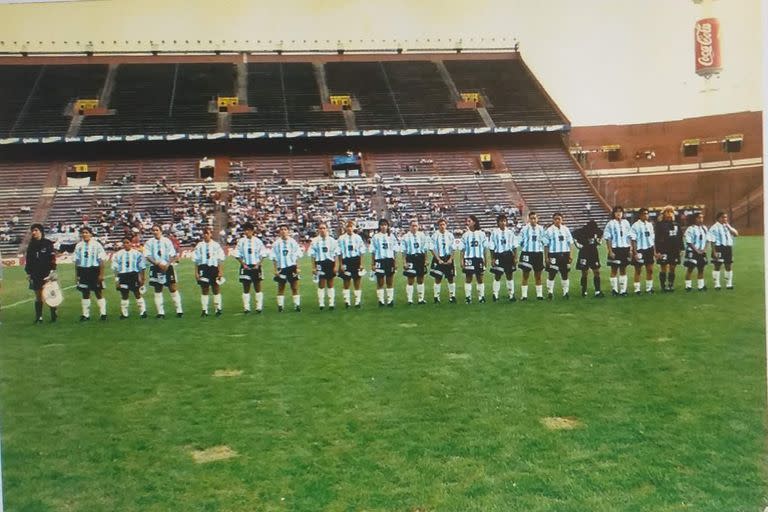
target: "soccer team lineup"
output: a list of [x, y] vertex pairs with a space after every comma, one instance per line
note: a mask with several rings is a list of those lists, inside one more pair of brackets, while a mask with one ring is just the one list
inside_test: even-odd
[[[443, 280], [447, 285], [447, 302], [456, 303], [456, 274], [463, 274], [464, 302], [486, 302], [485, 273], [490, 273], [493, 302], [500, 301], [503, 284], [508, 302], [526, 301], [532, 273], [536, 300], [553, 300], [558, 276], [560, 283], [559, 297], [569, 299], [571, 265], [580, 273], [581, 296], [603, 297], [599, 248], [605, 244], [611, 296], [628, 296], [628, 267], [634, 267], [633, 292], [638, 295], [654, 293], [654, 267], [658, 265], [659, 290], [666, 293], [674, 291], [677, 265], [683, 265], [685, 291], [706, 291], [705, 268], [710, 257], [713, 267], [711, 277], [714, 290], [722, 290], [721, 267], [726, 289], [733, 289], [733, 244], [738, 231], [729, 224], [726, 212], [717, 212], [714, 225], [706, 227], [701, 211], [689, 215], [686, 228], [678, 222], [674, 206], [663, 207], [654, 223], [649, 220], [649, 210], [641, 207], [633, 224], [624, 218], [624, 208], [615, 206], [603, 228], [594, 219], [572, 232], [565, 224], [563, 214], [555, 213], [545, 229], [535, 211], [527, 214], [527, 222], [518, 232], [509, 225], [506, 215], [498, 215], [495, 227], [486, 232], [476, 216], [468, 215], [463, 235], [455, 236], [444, 219], [438, 220], [432, 234], [425, 233], [417, 220], [411, 221], [407, 231], [397, 238], [391, 231], [388, 219], [381, 219], [367, 244], [352, 220], [340, 223], [341, 234], [334, 239], [327, 223], [320, 222], [306, 252], [293, 237], [288, 225], [279, 225], [277, 238], [269, 248], [260, 239], [253, 224], [246, 222], [242, 227], [242, 235], [228, 257], [221, 245], [214, 240], [211, 227], [203, 227], [203, 237], [191, 253], [195, 279], [200, 288], [200, 316], [209, 316], [212, 295], [213, 314], [220, 316], [224, 310], [221, 290], [227, 281], [224, 268], [228, 260], [237, 261], [243, 313], [264, 311], [263, 281], [271, 276], [277, 287], [277, 312], [284, 312], [288, 287], [294, 311], [301, 311], [300, 271], [299, 260], [306, 253], [310, 257], [319, 310], [336, 308], [336, 278], [341, 279], [344, 308], [360, 308], [363, 303], [361, 280], [366, 274], [375, 282], [377, 307], [393, 307], [395, 302], [395, 276], [402, 271], [408, 305], [427, 303], [425, 277], [430, 275], [433, 285], [432, 302], [441, 303]], [[80, 228], [81, 239], [74, 248], [75, 286], [81, 294], [81, 322], [91, 319], [91, 298], [95, 298], [100, 321], [108, 318], [107, 292], [111, 287], [104, 271], [111, 269], [119, 303], [119, 319], [129, 318], [133, 297], [139, 318], [148, 318], [147, 291], [153, 292], [155, 318], [166, 317], [164, 289], [168, 290], [177, 318], [185, 313], [177, 284], [180, 250], [164, 235], [163, 226], [153, 225], [151, 236], [141, 244], [127, 235], [122, 241], [122, 249], [109, 256], [89, 225]], [[56, 251], [41, 224], [33, 224], [24, 267], [34, 297], [35, 323], [43, 323], [44, 302], [49, 307], [51, 322], [58, 319], [57, 308], [63, 300], [61, 283], [69, 284], [66, 277], [57, 273]], [[513, 276], [518, 269], [522, 272], [519, 294]], [[588, 285], [590, 271], [592, 275], [592, 290]]]

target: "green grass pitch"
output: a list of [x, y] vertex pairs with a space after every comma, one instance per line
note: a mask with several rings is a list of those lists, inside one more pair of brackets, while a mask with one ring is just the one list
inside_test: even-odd
[[[265, 314], [242, 316], [235, 264], [228, 262], [223, 317], [199, 319], [199, 293], [188, 263], [183, 264], [181, 288], [187, 313], [185, 318], [118, 320], [118, 294], [108, 290], [110, 321], [79, 325], [79, 296], [69, 289], [59, 324], [33, 325], [32, 303], [13, 304], [30, 298], [21, 268], [6, 269], [0, 316], [0, 400], [4, 501], [8, 512], [97, 511], [623, 511], [755, 511], [766, 505], [765, 359], [762, 237], [737, 240], [734, 291], [713, 292], [707, 267], [708, 292], [683, 293], [680, 271], [675, 294], [595, 300], [578, 297], [578, 276], [573, 275], [571, 301], [465, 304], [459, 280], [459, 303], [405, 307], [403, 276], [397, 275], [398, 303], [394, 309], [377, 309], [373, 287], [366, 277], [363, 310], [318, 311], [315, 290], [304, 261], [303, 312], [276, 313], [273, 281], [265, 281]], [[197, 464], [192, 451], [227, 446], [234, 457]], [[554, 431], [542, 422], [547, 417], [574, 418], [576, 429]], [[62, 285], [72, 285], [72, 267], [61, 268]], [[216, 370], [241, 370], [240, 376], [214, 377]], [[427, 278], [427, 297], [431, 302], [431, 279]]]

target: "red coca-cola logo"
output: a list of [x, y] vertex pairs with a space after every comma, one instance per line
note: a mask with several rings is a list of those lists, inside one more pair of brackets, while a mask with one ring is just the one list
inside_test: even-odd
[[698, 63], [704, 66], [710, 66], [714, 64], [714, 54], [712, 28], [711, 23], [697, 23], [695, 29], [695, 34], [696, 40], [699, 46], [699, 54], [697, 58]]

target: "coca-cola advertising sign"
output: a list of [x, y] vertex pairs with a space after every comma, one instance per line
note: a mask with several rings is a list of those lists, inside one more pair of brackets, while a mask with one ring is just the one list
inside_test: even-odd
[[695, 65], [696, 73], [703, 76], [709, 76], [718, 73], [721, 69], [721, 60], [720, 29], [719, 20], [715, 18], [707, 18], [697, 21], [695, 27]]

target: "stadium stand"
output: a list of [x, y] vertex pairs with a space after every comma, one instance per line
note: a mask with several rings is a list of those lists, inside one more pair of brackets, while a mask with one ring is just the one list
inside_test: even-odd
[[2, 176], [2, 186], [0, 186], [0, 252], [6, 256], [14, 255], [18, 252], [32, 222], [33, 211], [41, 194], [50, 170], [50, 164], [43, 163], [21, 164], [1, 163], [0, 168], [0, 176]]
[[0, 94], [4, 100], [0, 104], [0, 136], [10, 136], [17, 119], [27, 103], [30, 93], [39, 78], [42, 66], [28, 65], [0, 66]]

